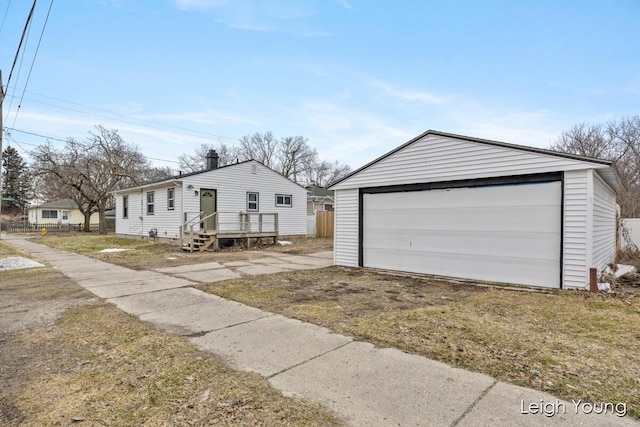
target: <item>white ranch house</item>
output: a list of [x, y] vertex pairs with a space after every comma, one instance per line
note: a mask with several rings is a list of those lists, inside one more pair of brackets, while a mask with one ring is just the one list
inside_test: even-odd
[[114, 193], [116, 201], [116, 235], [150, 237], [161, 241], [178, 242], [191, 240], [190, 230], [194, 231], [196, 241], [199, 233], [203, 239], [217, 240], [227, 238], [261, 237], [306, 236], [306, 189], [258, 162], [253, 160], [217, 167], [218, 155], [212, 150], [207, 155], [207, 170], [199, 172], [179, 175], [160, 181], [120, 190]]
[[427, 131], [354, 172], [331, 187], [335, 192], [335, 220], [334, 259], [336, 266], [367, 267], [550, 288], [588, 288], [590, 267], [595, 267], [600, 271], [615, 258], [617, 238], [617, 213], [616, 196], [619, 180], [611, 162], [522, 146], [434, 131]]

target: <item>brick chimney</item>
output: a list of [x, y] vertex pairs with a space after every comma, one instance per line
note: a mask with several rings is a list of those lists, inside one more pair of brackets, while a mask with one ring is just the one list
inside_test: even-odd
[[209, 150], [206, 157], [206, 169], [209, 170], [213, 170], [218, 168], [218, 163], [219, 157], [218, 153], [214, 150]]

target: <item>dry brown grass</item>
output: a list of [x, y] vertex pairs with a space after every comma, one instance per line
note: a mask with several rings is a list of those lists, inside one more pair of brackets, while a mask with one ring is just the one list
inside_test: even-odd
[[267, 310], [321, 325], [338, 332], [385, 347], [393, 347], [474, 371], [485, 373], [504, 381], [549, 392], [565, 399], [582, 399], [586, 401], [626, 402], [631, 416], [640, 419], [640, 299], [590, 294], [578, 291], [530, 292], [478, 287], [429, 278], [401, 277], [364, 270], [333, 267], [325, 269], [246, 278], [202, 286], [206, 291]]
[[[104, 304], [52, 267], [0, 271], [0, 425], [15, 426], [19, 425], [44, 426], [79, 424], [85, 426], [110, 425], [116, 426], [161, 425], [261, 425], [270, 426], [293, 425], [335, 425], [340, 424], [332, 415], [315, 403], [288, 398], [270, 387], [260, 375], [231, 370], [212, 356], [198, 350], [187, 341], [156, 330], [108, 304]], [[26, 254], [0, 242], [0, 257]]]
[[[215, 261], [223, 261], [249, 259], [259, 256], [259, 251], [266, 251], [296, 254], [304, 254], [328, 250], [332, 250], [332, 239], [297, 238], [287, 239], [294, 244], [283, 246], [264, 245], [259, 248], [253, 248], [249, 251], [237, 246], [225, 249], [219, 252], [188, 253], [183, 251], [176, 245], [157, 243], [150, 243], [145, 240], [124, 238], [108, 235], [104, 236], [87, 234], [53, 237], [49, 236], [35, 241], [60, 249], [81, 254], [118, 265], [138, 270], [142, 270], [162, 267], [201, 263]], [[127, 251], [120, 252], [100, 253], [101, 249], [116, 248], [127, 249]]]
[[16, 407], [24, 414], [23, 422], [28, 425], [68, 425], [74, 420], [83, 420], [82, 425], [261, 425], [270, 426], [293, 425], [334, 425], [338, 422], [317, 404], [288, 398], [269, 387], [265, 380], [257, 374], [236, 372], [227, 368], [213, 357], [195, 349], [188, 341], [158, 331], [109, 305], [100, 304], [73, 309], [66, 313], [52, 330], [34, 333], [23, 338], [27, 347], [35, 347], [52, 356], [46, 360], [47, 368], [39, 370], [20, 394]]

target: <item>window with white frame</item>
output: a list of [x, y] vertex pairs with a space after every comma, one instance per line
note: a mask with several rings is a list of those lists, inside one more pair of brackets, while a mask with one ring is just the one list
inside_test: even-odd
[[175, 208], [175, 189], [170, 187], [167, 191], [167, 209], [170, 210], [174, 210]]
[[69, 211], [67, 210], [63, 210], [62, 213], [62, 219], [63, 221], [67, 221], [69, 218]]
[[146, 193], [147, 199], [147, 205], [146, 211], [147, 215], [153, 215], [154, 213], [154, 208], [155, 204], [154, 199], [154, 191], [151, 191]]
[[45, 219], [57, 219], [58, 217], [58, 211], [56, 210], [42, 210], [42, 218]]
[[290, 195], [276, 194], [276, 199], [275, 203], [276, 207], [292, 207], [292, 195]]
[[253, 211], [258, 211], [259, 209], [259, 193], [255, 192], [247, 192], [247, 210], [248, 212]]
[[129, 202], [129, 197], [128, 195], [124, 195], [122, 198], [123, 206], [123, 211], [122, 215], [123, 219], [124, 219], [128, 218]]

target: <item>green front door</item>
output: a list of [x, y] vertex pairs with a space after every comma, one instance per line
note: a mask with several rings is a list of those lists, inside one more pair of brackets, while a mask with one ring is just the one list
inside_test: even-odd
[[[202, 217], [206, 217], [217, 211], [216, 210], [216, 190], [210, 189], [200, 189], [200, 211], [203, 212]], [[205, 228], [207, 231], [211, 231], [215, 230], [215, 217], [211, 216], [205, 220]]]

